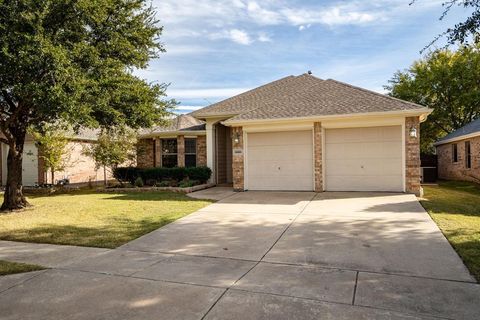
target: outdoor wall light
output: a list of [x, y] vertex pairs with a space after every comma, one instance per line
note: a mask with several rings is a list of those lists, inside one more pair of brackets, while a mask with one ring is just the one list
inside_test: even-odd
[[415, 138], [417, 138], [417, 129], [415, 127], [411, 127], [409, 132], [410, 136], [410, 137]]
[[239, 132], [235, 132], [233, 136], [233, 139], [234, 143], [238, 144], [240, 141], [240, 134]]

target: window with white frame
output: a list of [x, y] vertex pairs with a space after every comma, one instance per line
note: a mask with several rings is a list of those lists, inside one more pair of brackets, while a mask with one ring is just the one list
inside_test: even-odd
[[185, 167], [195, 167], [196, 165], [196, 139], [194, 138], [186, 138], [185, 141]]
[[161, 140], [162, 144], [162, 167], [170, 168], [175, 167], [178, 165], [177, 158], [177, 139], [163, 139]]

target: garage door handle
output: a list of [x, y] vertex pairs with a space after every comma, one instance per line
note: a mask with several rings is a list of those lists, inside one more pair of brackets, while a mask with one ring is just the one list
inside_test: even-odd
[[281, 170], [281, 167], [278, 167], [278, 170]]

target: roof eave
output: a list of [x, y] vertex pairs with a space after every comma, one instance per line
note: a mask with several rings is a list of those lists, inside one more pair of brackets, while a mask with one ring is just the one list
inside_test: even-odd
[[155, 132], [143, 134], [139, 134], [139, 136], [138, 136], [140, 139], [145, 138], [149, 138], [167, 136], [174, 136], [172, 135], [178, 136], [182, 135], [193, 136], [206, 135], [206, 130], [192, 130], [188, 131], [175, 131]]
[[341, 120], [347, 118], [363, 118], [374, 117], [397, 116], [402, 116], [406, 117], [411, 116], [419, 116], [422, 123], [427, 119], [428, 115], [432, 113], [434, 110], [423, 106], [423, 108], [408, 110], [385, 111], [379, 112], [355, 113], [331, 115], [317, 116], [301, 117], [281, 118], [259, 119], [254, 119], [250, 120], [242, 119], [238, 120], [230, 119], [221, 123], [227, 126], [239, 126], [243, 125], [278, 122], [301, 121], [314, 121], [337, 120], [335, 119]]
[[438, 141], [434, 143], [435, 148], [436, 147], [441, 145], [459, 141], [473, 138], [479, 136], [480, 136], [480, 131], [479, 131], [463, 135], [448, 139]]

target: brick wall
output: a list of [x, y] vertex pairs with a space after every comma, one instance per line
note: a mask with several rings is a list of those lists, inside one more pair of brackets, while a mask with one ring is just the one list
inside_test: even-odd
[[[65, 159], [67, 163], [65, 170], [55, 172], [55, 180], [66, 178], [69, 178], [71, 184], [85, 184], [83, 183], [102, 181], [104, 180], [104, 172], [103, 167], [97, 170], [93, 159], [83, 154], [85, 147], [89, 142], [72, 141], [67, 146], [68, 154]], [[39, 161], [39, 180], [40, 182], [40, 175], [43, 175], [45, 183], [52, 183], [50, 171], [46, 175], [43, 165], [43, 161]], [[107, 181], [113, 179], [112, 174], [108, 168], [106, 173], [107, 177]], [[42, 167], [42, 171], [40, 171], [41, 165]]]
[[207, 159], [206, 140], [206, 136], [198, 136], [197, 139], [197, 166], [206, 166], [207, 164]]
[[137, 144], [137, 166], [141, 168], [149, 168], [154, 166], [155, 165], [154, 160], [154, 140], [152, 139], [140, 139]]
[[[419, 117], [407, 117], [405, 120], [405, 135], [406, 167], [406, 192], [413, 193], [419, 196], [421, 192], [420, 177], [420, 124]], [[410, 137], [410, 131], [413, 126], [417, 129], [417, 137]]]
[[[243, 135], [243, 131], [242, 127], [232, 127], [232, 148], [233, 152], [232, 159], [233, 186], [235, 191], [244, 191], [244, 150]], [[238, 136], [240, 141], [236, 144], [234, 140]]]
[[[440, 179], [470, 181], [480, 183], [480, 137], [476, 137], [455, 142], [457, 145], [458, 162], [453, 163], [452, 148], [453, 143], [444, 144], [437, 147], [438, 165], [438, 174]], [[466, 163], [465, 142], [470, 140], [471, 158], [471, 169], [466, 168]]]
[[320, 122], [314, 122], [314, 155], [315, 153], [314, 166], [315, 182], [314, 191], [317, 192], [322, 192], [323, 188], [322, 153], [323, 155], [322, 146], [322, 128]]

